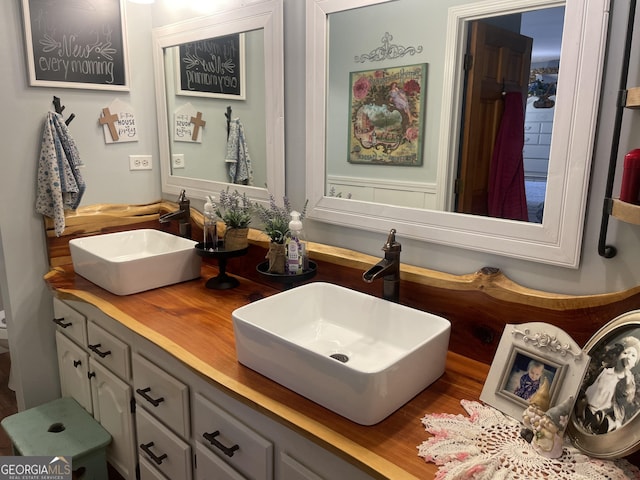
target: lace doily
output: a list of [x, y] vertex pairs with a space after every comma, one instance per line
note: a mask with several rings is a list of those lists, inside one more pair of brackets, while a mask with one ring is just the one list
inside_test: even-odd
[[473, 401], [461, 400], [461, 404], [470, 416], [447, 414], [428, 414], [421, 420], [427, 431], [433, 436], [417, 447], [419, 456], [440, 466], [435, 480], [471, 479], [480, 480], [511, 479], [515, 480], [550, 479], [557, 480], [588, 480], [605, 479], [609, 480], [640, 479], [640, 470], [625, 460], [614, 461], [595, 459], [581, 453], [566, 440], [561, 458], [548, 459], [535, 452], [532, 446], [520, 437], [521, 423], [491, 407]]

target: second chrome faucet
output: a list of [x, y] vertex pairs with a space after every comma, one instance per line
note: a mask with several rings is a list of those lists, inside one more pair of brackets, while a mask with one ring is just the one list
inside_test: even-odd
[[396, 230], [391, 228], [386, 242], [382, 249], [385, 253], [383, 259], [364, 273], [362, 277], [365, 282], [372, 283], [379, 278], [383, 278], [383, 298], [393, 302], [399, 303], [400, 271], [400, 260], [401, 244], [397, 242], [395, 236]]

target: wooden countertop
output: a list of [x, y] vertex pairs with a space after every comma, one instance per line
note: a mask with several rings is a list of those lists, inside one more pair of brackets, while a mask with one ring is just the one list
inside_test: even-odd
[[303, 435], [376, 477], [393, 479], [434, 478], [438, 468], [418, 457], [416, 447], [429, 437], [420, 421], [426, 413], [465, 413], [460, 404], [461, 399], [477, 400], [490, 367], [452, 352], [448, 354], [445, 374], [403, 407], [377, 425], [366, 427], [352, 422], [283, 387], [237, 362], [231, 314], [234, 309], [263, 297], [276, 293], [276, 289], [245, 279], [234, 290], [214, 291], [204, 287], [206, 280], [218, 274], [216, 267], [203, 263], [201, 279], [127, 296], [116, 296], [75, 274], [72, 265], [57, 266], [44, 277], [46, 281], [59, 297], [86, 301], [142, 336], [155, 343], [226, 391], [232, 396]]

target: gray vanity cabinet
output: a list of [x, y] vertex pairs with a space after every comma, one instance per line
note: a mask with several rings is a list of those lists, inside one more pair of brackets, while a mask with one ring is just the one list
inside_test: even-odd
[[[65, 303], [54, 297], [54, 313], [57, 326], [56, 341], [61, 389], [62, 395], [73, 397], [112, 435], [112, 441], [107, 450], [107, 456], [110, 463], [125, 478], [134, 480], [137, 462], [135, 450], [135, 434], [132, 409], [132, 390], [129, 383], [130, 373], [130, 349], [128, 344], [107, 330], [114, 331], [113, 321], [89, 305], [78, 302]], [[129, 331], [121, 330], [122, 334], [126, 337]]]
[[353, 480], [371, 480], [371, 476], [309, 439], [255, 409], [251, 402], [243, 400], [241, 395], [231, 396], [225, 388], [191, 368], [159, 346], [142, 337], [88, 303], [62, 300], [54, 298], [54, 309], [58, 327], [56, 335], [62, 395], [75, 397], [111, 433], [113, 440], [108, 450], [108, 460], [126, 480], [136, 480], [136, 468], [141, 480], [312, 480], [342, 478]]

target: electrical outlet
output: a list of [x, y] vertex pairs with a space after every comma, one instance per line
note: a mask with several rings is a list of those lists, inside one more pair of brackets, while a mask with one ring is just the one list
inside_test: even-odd
[[177, 169], [184, 169], [185, 167], [185, 159], [184, 154], [173, 154], [172, 157], [172, 168]]
[[129, 158], [130, 170], [152, 170], [152, 155], [130, 155]]

